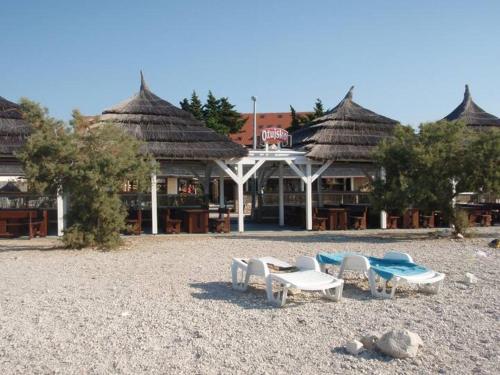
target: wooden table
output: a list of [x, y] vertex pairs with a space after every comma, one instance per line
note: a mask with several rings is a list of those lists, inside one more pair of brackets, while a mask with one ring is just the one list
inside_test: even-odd
[[183, 221], [184, 227], [186, 232], [191, 233], [208, 233], [209, 223], [209, 211], [205, 209], [186, 209], [182, 211], [184, 219]]
[[347, 210], [344, 208], [319, 208], [319, 212], [321, 216], [327, 217], [327, 226], [328, 230], [334, 230], [339, 229], [343, 230], [347, 229]]
[[403, 228], [410, 229], [415, 229], [419, 228], [419, 210], [417, 209], [407, 209], [404, 214], [403, 217]]
[[28, 229], [28, 235], [30, 239], [37, 235], [44, 238], [47, 234], [48, 220], [47, 210], [42, 210], [39, 217], [39, 211], [35, 209], [32, 210], [28, 209], [11, 209], [3, 210], [0, 210], [0, 237], [12, 237], [21, 236], [23, 227]]

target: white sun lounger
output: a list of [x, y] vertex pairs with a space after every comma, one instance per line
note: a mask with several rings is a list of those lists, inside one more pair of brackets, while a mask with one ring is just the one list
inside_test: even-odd
[[[409, 275], [395, 271], [391, 278], [388, 280], [383, 278], [372, 266], [369, 258], [362, 255], [354, 254], [347, 254], [343, 258], [337, 278], [342, 278], [345, 271], [353, 271], [362, 273], [368, 278], [372, 295], [379, 298], [393, 298], [395, 294], [397, 287], [406, 284], [412, 284], [420, 287], [424, 287], [427, 292], [437, 294], [440, 290], [444, 280], [445, 274], [424, 268], [420, 273]], [[391, 251], [385, 254], [383, 259], [397, 261], [414, 264], [413, 260], [409, 254]], [[379, 289], [378, 281], [382, 280], [382, 287]], [[390, 280], [391, 286], [388, 292], [388, 283]], [[325, 264], [321, 265], [322, 270], [325, 270]]]
[[[343, 285], [343, 280], [334, 277], [321, 272], [318, 262], [312, 257], [301, 256], [297, 259], [295, 267], [300, 270], [294, 272], [282, 273], [272, 272], [269, 267], [268, 263], [274, 266], [289, 268], [291, 265], [271, 257], [250, 259], [247, 264], [241, 259], [237, 258], [233, 259], [232, 269], [233, 283], [234, 288], [240, 290], [245, 290], [248, 286], [248, 281], [251, 276], [259, 276], [264, 278], [266, 282], [266, 292], [268, 301], [276, 306], [281, 307], [286, 303], [289, 288], [298, 289], [304, 291], [321, 291], [325, 298], [337, 301], [341, 300]], [[245, 271], [244, 281], [238, 280], [237, 270]]]

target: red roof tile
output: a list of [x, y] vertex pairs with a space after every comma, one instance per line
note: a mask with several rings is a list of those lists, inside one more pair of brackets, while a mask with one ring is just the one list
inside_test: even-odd
[[[291, 126], [291, 122], [292, 120], [290, 112], [274, 112], [272, 113], [257, 113], [257, 118], [256, 122], [257, 126], [257, 136], [259, 136], [262, 129], [269, 128], [279, 128], [286, 129]], [[241, 116], [246, 119], [246, 122], [238, 133], [231, 134], [230, 137], [234, 142], [251, 147], [253, 144], [253, 113], [242, 113]], [[309, 112], [298, 112], [297, 115], [304, 115]]]

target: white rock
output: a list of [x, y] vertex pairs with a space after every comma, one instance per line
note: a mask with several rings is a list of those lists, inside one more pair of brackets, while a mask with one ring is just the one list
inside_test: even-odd
[[122, 317], [127, 317], [131, 315], [129, 311], [123, 311], [121, 314]]
[[360, 340], [360, 341], [367, 350], [371, 350], [375, 349], [376, 342], [377, 342], [380, 336], [381, 335], [379, 335], [375, 333], [371, 333], [364, 335]]
[[417, 354], [419, 346], [423, 346], [423, 342], [418, 334], [417, 334], [405, 329], [395, 329], [386, 333], [377, 341], [376, 346], [381, 352], [395, 358], [402, 358], [415, 357]]
[[486, 257], [489, 255], [485, 252], [480, 250], [479, 249], [476, 253], [477, 256]]
[[348, 342], [345, 346], [346, 351], [350, 354], [354, 355], [358, 355], [363, 349], [363, 345], [360, 341], [354, 340], [355, 341]]
[[476, 284], [478, 281], [478, 279], [474, 274], [470, 273], [466, 273], [465, 276], [465, 283], [468, 285]]
[[455, 236], [457, 240], [458, 239], [463, 240], [464, 238], [464, 237], [461, 233], [457, 233]]

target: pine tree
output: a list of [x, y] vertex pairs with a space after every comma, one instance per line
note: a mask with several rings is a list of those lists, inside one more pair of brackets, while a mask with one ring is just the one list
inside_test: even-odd
[[239, 131], [245, 122], [245, 120], [241, 116], [234, 108], [235, 106], [230, 103], [227, 97], [222, 97], [224, 98], [219, 99], [219, 118], [221, 125], [225, 130], [224, 134], [235, 133]]
[[290, 105], [291, 119], [292, 117], [290, 128], [289, 126], [288, 131], [293, 132], [301, 128], [301, 119], [299, 115], [297, 115], [296, 111], [293, 106]]
[[84, 133], [72, 131], [61, 122], [48, 116], [48, 111], [36, 103], [23, 99], [21, 105], [25, 118], [33, 120], [35, 129], [17, 156], [23, 164], [23, 169], [31, 190], [40, 194], [54, 195], [62, 190], [70, 196], [70, 203], [67, 217], [69, 225], [63, 236], [63, 241], [67, 247], [78, 248], [89, 246], [108, 248], [116, 247], [121, 243], [120, 232], [125, 226], [126, 210], [119, 196], [124, 181], [133, 181], [137, 183], [139, 191], [145, 191], [149, 185], [149, 176], [153, 169], [153, 163], [151, 158], [142, 154], [140, 150], [142, 144], [115, 126], [108, 124]]
[[203, 121], [203, 105], [195, 91], [193, 90], [190, 103], [189, 110], [193, 115], [196, 118], [201, 121]]
[[72, 118], [69, 122], [74, 132], [79, 133], [84, 133], [88, 130], [90, 126], [90, 122], [81, 113], [78, 109], [74, 109], [72, 112]]

